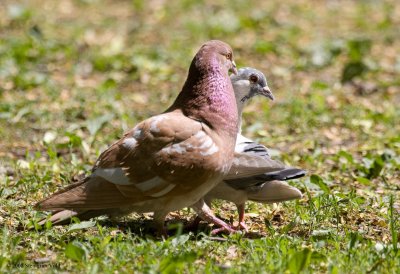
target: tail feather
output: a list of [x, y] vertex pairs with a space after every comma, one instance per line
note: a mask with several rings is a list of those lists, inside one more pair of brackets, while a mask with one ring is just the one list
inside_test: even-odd
[[83, 212], [89, 210], [101, 210], [113, 208], [117, 208], [130, 205], [134, 201], [140, 201], [141, 196], [137, 194], [137, 197], [130, 197], [124, 196], [117, 186], [100, 177], [89, 176], [81, 181], [70, 185], [36, 204], [35, 207], [40, 210], [60, 211], [65, 210], [71, 210], [79, 212]]
[[39, 225], [44, 225], [47, 221], [51, 221], [52, 225], [63, 225], [70, 224], [73, 217], [77, 218], [81, 221], [89, 220], [89, 219], [104, 215], [109, 215], [113, 216], [116, 211], [118, 211], [118, 209], [103, 209], [99, 210], [88, 210], [80, 212], [75, 211], [71, 210], [64, 210], [58, 211], [54, 213], [49, 217], [51, 218], [45, 218], [38, 222]]
[[56, 212], [48, 218], [44, 218], [38, 222], [39, 225], [43, 225], [48, 221], [52, 221], [50, 222], [54, 225], [63, 225], [68, 224], [71, 222], [71, 218], [77, 216], [78, 214], [77, 212], [70, 210], [62, 210]]
[[[89, 177], [87, 177], [76, 183], [73, 183], [54, 193], [48, 197], [43, 200], [36, 203], [34, 207], [35, 209], [40, 210], [49, 210], [51, 209], [56, 210], [58, 209], [54, 209], [50, 206], [54, 201], [54, 199], [56, 199], [69, 191], [80, 187], [85, 183], [88, 181]], [[61, 211], [61, 209], [57, 210]]]
[[296, 199], [302, 198], [302, 194], [300, 190], [295, 187], [291, 186], [285, 182], [281, 181], [271, 181], [265, 183], [261, 188], [257, 187], [253, 190], [249, 189], [248, 194], [248, 199], [252, 201], [263, 203], [270, 203], [281, 202]]
[[276, 171], [269, 172], [257, 175], [252, 176], [235, 178], [225, 179], [224, 181], [230, 186], [236, 189], [245, 189], [254, 186], [258, 186], [267, 182], [276, 180], [283, 181], [295, 179], [302, 177], [306, 175], [306, 171], [298, 168], [286, 167], [285, 169]]
[[289, 167], [285, 169], [280, 171], [272, 172], [263, 174], [257, 177], [266, 181], [278, 180], [283, 181], [300, 178], [306, 175], [306, 171], [301, 169]]

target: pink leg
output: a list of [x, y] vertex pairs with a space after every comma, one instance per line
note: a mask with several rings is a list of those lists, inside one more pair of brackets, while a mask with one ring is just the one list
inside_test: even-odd
[[245, 232], [248, 232], [248, 228], [247, 225], [246, 225], [244, 220], [245, 216], [245, 204], [243, 203], [244, 204], [236, 205], [237, 207], [238, 212], [239, 216], [239, 227], [243, 229], [244, 229]]
[[219, 232], [224, 231], [230, 233], [236, 232], [234, 231], [236, 230], [229, 225], [215, 216], [209, 207], [204, 201], [203, 198], [196, 203], [191, 207], [196, 211], [200, 218], [210, 223], [212, 223], [220, 227], [220, 228], [217, 229], [212, 231], [211, 234], [215, 234]]

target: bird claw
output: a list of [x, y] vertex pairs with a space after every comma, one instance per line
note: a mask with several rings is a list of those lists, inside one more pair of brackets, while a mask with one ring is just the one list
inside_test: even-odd
[[222, 232], [226, 232], [227, 234], [231, 234], [236, 232], [239, 231], [235, 228], [228, 225], [227, 226], [223, 226], [219, 228], [215, 229], [214, 228], [211, 232], [211, 235], [215, 235], [220, 233]]
[[245, 230], [243, 231], [247, 233], [249, 232], [249, 230], [247, 226], [244, 221], [240, 221], [238, 226], [237, 229], [241, 230]]
[[200, 218], [208, 222], [218, 226], [219, 228], [212, 230], [211, 234], [216, 234], [224, 231], [228, 233], [229, 234], [233, 233], [237, 231], [237, 229], [230, 225], [226, 223], [220, 219], [216, 217], [208, 206], [204, 201], [203, 198], [196, 203], [191, 207], [196, 211]]

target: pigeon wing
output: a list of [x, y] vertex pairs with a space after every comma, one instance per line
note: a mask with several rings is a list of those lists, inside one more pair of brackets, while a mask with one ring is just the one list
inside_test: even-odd
[[36, 205], [43, 210], [115, 208], [134, 204], [170, 195], [172, 197], [192, 190], [208, 179], [221, 173], [221, 164], [223, 160], [220, 152], [222, 142], [206, 125], [191, 119], [178, 112], [172, 112], [152, 117], [139, 124], [101, 154], [94, 167], [91, 175], [81, 182], [67, 187]]

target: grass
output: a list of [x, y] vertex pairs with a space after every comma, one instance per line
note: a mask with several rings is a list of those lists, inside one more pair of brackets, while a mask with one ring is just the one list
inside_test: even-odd
[[[172, 272], [361, 273], [396, 273], [400, 267], [399, 239], [400, 225], [400, 136], [400, 85], [399, 26], [400, 10], [395, 1], [201, 1], [102, 1], [98, 0], [22, 1], [5, 1], [0, 2], [0, 272]], [[305, 194], [302, 200], [274, 205], [247, 204], [247, 219], [251, 234], [211, 237], [207, 225], [198, 233], [181, 232], [178, 220], [187, 221], [194, 214], [187, 209], [171, 214], [169, 224], [177, 234], [165, 240], [155, 239], [149, 226], [149, 216], [135, 214], [116, 222], [100, 219], [59, 227], [37, 228], [37, 222], [42, 215], [32, 208], [35, 202], [70, 182], [72, 177], [88, 172], [101, 151], [139, 121], [166, 109], [180, 90], [193, 54], [204, 41], [217, 38], [232, 44], [238, 66], [252, 66], [264, 72], [277, 99], [273, 104], [261, 98], [253, 99], [245, 114], [245, 135], [256, 139], [273, 149], [275, 157], [289, 164], [307, 169], [310, 176], [291, 182]], [[227, 220], [237, 217], [232, 204], [217, 201], [215, 212]]]

